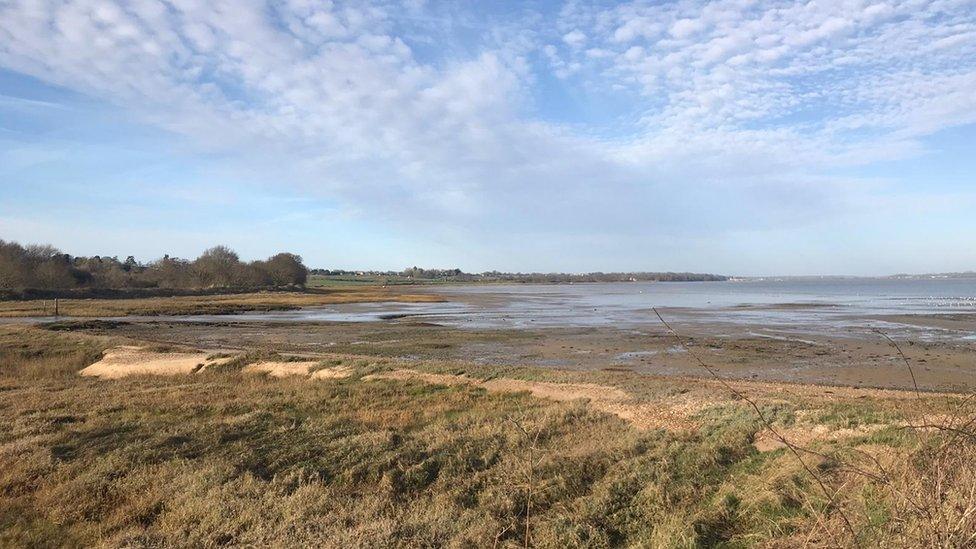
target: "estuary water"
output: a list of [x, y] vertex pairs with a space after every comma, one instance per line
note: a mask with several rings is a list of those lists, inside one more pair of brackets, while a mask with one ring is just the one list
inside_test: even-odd
[[[669, 320], [685, 325], [701, 324], [734, 327], [738, 333], [753, 327], [793, 334], [809, 333], [842, 336], [849, 332], [879, 329], [896, 334], [903, 332], [922, 339], [976, 340], [976, 288], [976, 278], [848, 279], [826, 278], [822, 279], [754, 279], [719, 282], [644, 282], [541, 285], [533, 284], [500, 284], [419, 286], [410, 291], [438, 293], [448, 300], [442, 303], [379, 303], [345, 304], [292, 311], [214, 316], [178, 317], [182, 320], [215, 321], [415, 321], [470, 328], [631, 327], [660, 322], [652, 310], [656, 308]], [[960, 321], [948, 325], [940, 319]]]
[[435, 293], [447, 299], [440, 303], [371, 303], [343, 304], [290, 311], [168, 317], [125, 318], [120, 320], [223, 322], [231, 321], [296, 322], [334, 321], [345, 322], [427, 322], [462, 328], [495, 329], [615, 327], [630, 328], [660, 323], [653, 311], [656, 307], [666, 319], [686, 327], [706, 327], [710, 332], [761, 333], [765, 338], [781, 334], [796, 338], [800, 334], [839, 336], [860, 335], [873, 330], [925, 340], [976, 341], [976, 277], [970, 278], [882, 278], [752, 279], [718, 282], [644, 282], [565, 284], [493, 284], [416, 286], [409, 291]]

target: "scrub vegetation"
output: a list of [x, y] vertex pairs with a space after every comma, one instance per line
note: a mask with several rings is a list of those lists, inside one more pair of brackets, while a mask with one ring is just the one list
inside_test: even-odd
[[[959, 420], [971, 415], [971, 399], [957, 396], [735, 382], [736, 395], [713, 381], [417, 361], [409, 363], [411, 375], [394, 359], [322, 354], [320, 368], [345, 368], [349, 376], [320, 379], [303, 376], [280, 378], [245, 373], [247, 361], [282, 360], [272, 349], [250, 349], [231, 366], [182, 376], [135, 376], [107, 381], [76, 375], [109, 348], [137, 343], [104, 330], [92, 336], [81, 326], [0, 326], [0, 471], [0, 546], [318, 545], [331, 546], [725, 546], [970, 546], [976, 532], [972, 427]], [[685, 423], [638, 426], [583, 399], [536, 398], [531, 391], [486, 390], [487, 382], [506, 380], [612, 387], [629, 395], [634, 407], [684, 402]], [[797, 445], [798, 456], [771, 437], [769, 426]], [[437, 382], [458, 375], [480, 382]], [[744, 399], [757, 405], [765, 423]]]
[[94, 256], [90, 257], [72, 256], [48, 245], [21, 245], [17, 243], [0, 241], [0, 298], [5, 295], [13, 297], [33, 295], [29, 290], [156, 289], [254, 288], [300, 286], [306, 283], [308, 272], [299, 255], [281, 252], [263, 261], [242, 262], [235, 252], [224, 246], [214, 246], [192, 261], [167, 256], [147, 264], [141, 264], [131, 256], [123, 260], [113, 257]]

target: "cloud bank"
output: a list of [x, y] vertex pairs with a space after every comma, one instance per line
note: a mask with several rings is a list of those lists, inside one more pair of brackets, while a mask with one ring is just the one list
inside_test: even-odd
[[518, 240], [526, 235], [584, 235], [598, 240], [656, 235], [679, 239], [800, 225], [876, 206], [895, 181], [862, 175], [862, 168], [927, 154], [926, 136], [976, 121], [976, 2], [963, 0], [759, 2], [749, 0], [601, 3], [574, 2], [502, 9], [435, 3], [187, 0], [75, 1], [14, 0], [0, 5], [0, 67], [110, 103], [138, 121], [176, 134], [198, 153], [228, 155], [242, 173], [338, 202], [347, 213], [377, 217], [433, 234]]

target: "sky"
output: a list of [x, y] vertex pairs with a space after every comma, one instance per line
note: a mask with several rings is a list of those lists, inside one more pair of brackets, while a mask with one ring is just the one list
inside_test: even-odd
[[195, 256], [211, 245], [226, 244], [250, 260], [285, 250], [301, 254], [313, 268], [400, 269], [414, 265], [481, 271], [691, 271], [741, 275], [883, 274], [976, 270], [976, 0], [755, 1], [751, 0], [504, 2], [245, 0], [0, 0], [0, 239], [53, 244], [75, 255]]

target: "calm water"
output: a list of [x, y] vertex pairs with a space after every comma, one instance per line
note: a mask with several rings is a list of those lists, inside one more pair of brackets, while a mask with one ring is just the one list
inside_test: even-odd
[[517, 303], [551, 306], [564, 302], [571, 307], [626, 310], [645, 310], [651, 308], [727, 309], [732, 308], [841, 308], [855, 314], [943, 313], [976, 312], [976, 278], [968, 279], [935, 279], [913, 280], [878, 279], [814, 280], [758, 280], [727, 282], [662, 283], [621, 283], [542, 286], [523, 285], [495, 286], [473, 286], [446, 288], [444, 292], [463, 296], [500, 294]]
[[730, 331], [762, 330], [762, 335], [830, 334], [840, 336], [873, 329], [925, 339], [976, 340], [976, 334], [968, 330], [913, 326], [881, 317], [890, 315], [976, 313], [976, 278], [959, 279], [879, 279], [757, 280], [726, 282], [662, 283], [624, 283], [557, 285], [482, 285], [425, 287], [415, 290], [443, 294], [450, 302], [405, 304], [395, 303], [349, 304], [292, 311], [214, 316], [176, 317], [186, 321], [397, 321], [404, 318], [460, 327], [485, 328], [597, 327], [602, 326], [635, 327], [658, 322], [651, 309], [658, 308], [669, 319], [685, 325], [699, 323], [729, 327]]
[[658, 322], [651, 308], [657, 308], [670, 320], [685, 324], [728, 325], [734, 333], [754, 329], [766, 336], [807, 334], [854, 335], [877, 328], [894, 335], [927, 339], [974, 340], [976, 333], [968, 330], [922, 327], [886, 318], [895, 315], [932, 315], [976, 313], [976, 282], [976, 278], [909, 280], [882, 279], [808, 280], [759, 280], [735, 282], [590, 284], [543, 287], [511, 286], [500, 288], [474, 286], [449, 290], [462, 300], [484, 296], [501, 297], [500, 306], [487, 306], [472, 318], [454, 317], [448, 312], [444, 319], [450, 323], [480, 326], [590, 326], [613, 325], [625, 327]]
[[[755, 327], [767, 334], [825, 333], [842, 336], [852, 331], [883, 329], [891, 333], [911, 332], [911, 337], [950, 339], [976, 339], [976, 332], [915, 327], [881, 318], [886, 315], [976, 313], [976, 278], [968, 279], [909, 279], [757, 280], [729, 282], [576, 284], [572, 285], [487, 285], [424, 287], [423, 291], [440, 293], [450, 302], [406, 304], [391, 303], [349, 304], [295, 311], [233, 315], [238, 320], [317, 321], [395, 321], [403, 318], [469, 328], [499, 328], [607, 326], [632, 327], [658, 322], [651, 309], [658, 308], [670, 319], [683, 324], [703, 323], [733, 326], [739, 332]], [[229, 317], [197, 317], [193, 320], [225, 320]]]

